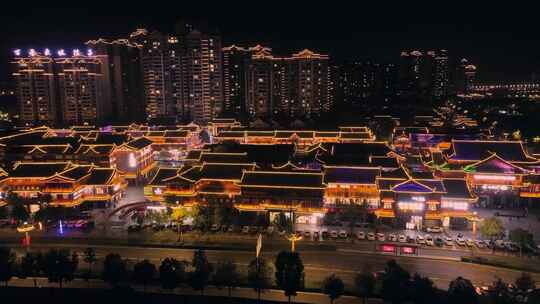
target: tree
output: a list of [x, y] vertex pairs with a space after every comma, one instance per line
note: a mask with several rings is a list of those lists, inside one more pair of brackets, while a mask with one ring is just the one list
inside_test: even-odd
[[410, 295], [415, 304], [427, 304], [434, 303], [438, 302], [437, 295], [437, 291], [432, 281], [428, 277], [423, 277], [416, 273], [413, 277], [410, 283]]
[[204, 250], [199, 249], [194, 252], [194, 255], [192, 260], [192, 264], [194, 271], [190, 275], [190, 283], [191, 287], [195, 290], [200, 290], [202, 296], [204, 293], [204, 289], [208, 284], [211, 275], [213, 270], [212, 266], [209, 262], [207, 258]]
[[323, 286], [322, 288], [324, 293], [329, 296], [330, 300], [330, 304], [331, 302], [333, 304], [334, 300], [338, 298], [342, 295], [344, 294], [344, 284], [342, 280], [334, 274], [331, 275], [327, 277], [326, 277], [324, 281], [323, 282]]
[[231, 261], [218, 262], [216, 269], [213, 279], [213, 281], [216, 287], [220, 288], [224, 286], [228, 288], [228, 295], [230, 298], [232, 289], [237, 286], [240, 282], [240, 274], [237, 269], [236, 265]]
[[83, 253], [83, 259], [85, 263], [87, 263], [89, 268], [88, 273], [88, 277], [90, 277], [92, 273], [92, 266], [97, 260], [96, 254], [94, 248], [89, 247], [85, 249]]
[[298, 252], [281, 251], [276, 258], [275, 265], [276, 272], [275, 273], [276, 283], [279, 288], [283, 289], [285, 294], [288, 298], [289, 304], [291, 300], [291, 296], [295, 296], [297, 291], [303, 287], [304, 273], [304, 267]]
[[271, 287], [271, 277], [273, 270], [271, 266], [265, 259], [261, 258], [256, 258], [249, 263], [248, 270], [248, 274], [247, 278], [248, 284], [251, 287], [257, 292], [258, 296], [258, 301], [260, 303], [261, 293], [265, 291]]
[[36, 277], [40, 275], [41, 271], [40, 259], [42, 259], [40, 252], [37, 254], [28, 252], [26, 255], [21, 258], [21, 260], [18, 277], [22, 279], [28, 278], [29, 277], [33, 277], [34, 287], [37, 287]]
[[528, 295], [526, 304], [535, 304], [540, 303], [540, 289], [535, 289]]
[[142, 261], [135, 264], [133, 270], [133, 278], [136, 283], [144, 285], [143, 286], [143, 290], [146, 291], [146, 286], [153, 281], [154, 277], [156, 273], [156, 269], [155, 265], [150, 262], [150, 261], [146, 259]]
[[355, 278], [355, 285], [356, 291], [359, 296], [363, 298], [363, 302], [365, 303], [367, 298], [373, 296], [376, 284], [376, 279], [372, 272], [368, 271], [364, 271], [364, 272], [357, 274]]
[[397, 264], [395, 260], [392, 260], [387, 262], [382, 280], [382, 290], [381, 292], [383, 299], [393, 303], [400, 303], [404, 301], [407, 297], [407, 289], [410, 277], [410, 274], [400, 266]]
[[193, 210], [194, 226], [201, 229], [205, 230], [212, 225], [212, 217], [213, 213], [212, 209], [208, 206], [204, 206], [200, 205], [201, 206], [198, 206]]
[[174, 208], [172, 211], [171, 215], [171, 219], [177, 223], [177, 227], [179, 236], [179, 240], [183, 242], [183, 238], [182, 227], [184, 220], [184, 219], [190, 215], [190, 211], [189, 213], [186, 208], [181, 207], [179, 208]]
[[448, 295], [450, 303], [469, 304], [476, 304], [478, 301], [478, 296], [474, 287], [472, 283], [468, 280], [461, 277], [459, 277], [450, 282], [448, 290]]
[[4, 247], [0, 247], [0, 281], [5, 283], [6, 288], [9, 281], [12, 277], [14, 273], [15, 268], [16, 258], [14, 252], [12, 252], [10, 248]]
[[230, 225], [234, 224], [237, 219], [239, 214], [238, 209], [235, 208], [229, 205], [220, 205], [215, 208], [214, 213], [214, 221], [215, 223], [219, 223], [221, 225]]
[[497, 280], [493, 282], [493, 283], [489, 291], [488, 298], [490, 299], [490, 303], [497, 304], [513, 304], [514, 302], [508, 288], [508, 285], [499, 278], [497, 278]]
[[28, 220], [29, 218], [29, 213], [26, 207], [22, 204], [14, 204], [11, 211], [11, 216], [19, 222], [24, 222]]
[[128, 277], [128, 273], [126, 263], [119, 254], [110, 253], [105, 257], [104, 264], [103, 272], [102, 277], [103, 275], [103, 280], [109, 283], [114, 287], [118, 287], [119, 284], [127, 281]]
[[5, 207], [0, 207], [0, 219], [3, 219], [8, 217], [8, 212], [7, 207], [3, 206]]
[[176, 288], [185, 281], [186, 276], [185, 267], [187, 262], [182, 261], [182, 262], [172, 258], [165, 258], [161, 263], [159, 270], [160, 280], [162, 288], [169, 290], [172, 290]]
[[352, 234], [354, 228], [359, 220], [365, 221], [366, 216], [367, 212], [365, 205], [359, 205], [352, 203], [344, 205], [339, 215], [339, 219], [344, 222], [347, 222], [350, 230], [350, 234]]
[[76, 271], [78, 264], [78, 258], [76, 253], [70, 254], [69, 250], [63, 250], [51, 249], [45, 254], [44, 259], [44, 271], [50, 283], [51, 282], [58, 283], [60, 288], [62, 288], [63, 283], [73, 280], [75, 271]]
[[530, 274], [523, 272], [520, 277], [518, 277], [515, 281], [515, 286], [519, 289], [523, 291], [527, 291], [533, 289], [535, 289], [536, 283], [532, 278]]
[[504, 229], [503, 225], [500, 219], [499, 219], [495, 217], [491, 217], [483, 220], [479, 228], [480, 231], [483, 236], [487, 238], [493, 239], [501, 235]]
[[532, 233], [526, 230], [521, 228], [517, 228], [510, 231], [509, 237], [511, 241], [515, 242], [519, 247], [520, 249], [520, 256], [522, 255], [523, 247], [526, 247], [531, 245], [534, 244], [533, 237]]

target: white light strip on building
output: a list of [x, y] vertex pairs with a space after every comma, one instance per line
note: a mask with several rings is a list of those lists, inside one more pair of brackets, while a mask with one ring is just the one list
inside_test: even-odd
[[510, 176], [492, 175], [474, 175], [474, 179], [477, 180], [492, 180], [509, 181], [513, 181], [517, 178], [514, 176]]
[[403, 210], [407, 210], [420, 211], [424, 210], [425, 206], [425, 204], [424, 203], [416, 202], [399, 202], [398, 205], [399, 209]]

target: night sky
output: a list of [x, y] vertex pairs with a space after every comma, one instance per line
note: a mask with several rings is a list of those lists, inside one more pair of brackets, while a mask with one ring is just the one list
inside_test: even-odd
[[[410, 2], [397, 6], [389, 1], [380, 5], [366, 4], [361, 1], [314, 1], [302, 2], [288, 1], [281, 5], [274, 1], [207, 1], [201, 5], [186, 4], [182, 1], [131, 1], [120, 4], [97, 2], [78, 3], [89, 4], [84, 9], [63, 6], [54, 8], [54, 2], [47, 2], [48, 7], [34, 6], [22, 1], [19, 7], [0, 11], [0, 27], [3, 32], [0, 37], [0, 80], [5, 80], [9, 76], [8, 63], [14, 48], [68, 48], [80, 46], [86, 40], [101, 37], [119, 38], [127, 37], [137, 26], [171, 32], [177, 20], [186, 19], [208, 22], [209, 26], [220, 30], [226, 44], [266, 44], [273, 48], [275, 54], [286, 54], [306, 48], [329, 54], [338, 61], [352, 59], [371, 59], [382, 62], [396, 61], [402, 49], [432, 49], [445, 48], [456, 58], [465, 57], [478, 66], [480, 80], [528, 80], [536, 74], [540, 77], [540, 39], [536, 8], [506, 3], [497, 9], [497, 2], [490, 2], [492, 7], [468, 5], [452, 2], [432, 1], [432, 6], [419, 2]], [[176, 7], [170, 3], [180, 3]]]

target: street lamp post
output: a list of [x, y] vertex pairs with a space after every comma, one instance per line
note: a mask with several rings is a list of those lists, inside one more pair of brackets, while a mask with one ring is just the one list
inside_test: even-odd
[[17, 231], [21, 233], [24, 233], [25, 237], [24, 238], [25, 242], [24, 243], [26, 250], [26, 252], [28, 252], [30, 244], [30, 239], [29, 232], [33, 231], [36, 228], [31, 224], [26, 223], [28, 222], [24, 222], [22, 226], [17, 227]]
[[289, 240], [291, 243], [291, 252], [295, 252], [295, 247], [296, 241], [298, 241], [302, 239], [302, 237], [297, 235], [293, 233], [291, 233], [291, 235], [286, 239]]

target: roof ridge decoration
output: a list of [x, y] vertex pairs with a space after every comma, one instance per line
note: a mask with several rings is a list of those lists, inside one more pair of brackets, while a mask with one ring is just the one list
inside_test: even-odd
[[468, 173], [473, 173], [476, 171], [475, 168], [476, 167], [493, 159], [496, 159], [520, 171], [525, 172], [531, 172], [531, 171], [516, 165], [506, 160], [498, 155], [497, 153], [489, 151], [491, 155], [483, 159], [472, 164], [468, 165], [463, 168], [463, 172], [464, 171]]
[[[397, 192], [419, 192], [421, 193], [434, 192], [437, 190], [435, 189], [430, 187], [414, 179], [411, 178], [394, 186], [393, 186], [391, 190]], [[403, 187], [408, 184], [412, 184], [419, 188], [415, 189], [413, 188], [409, 189], [405, 188], [406, 191], [399, 190], [398, 188], [403, 188]]]

